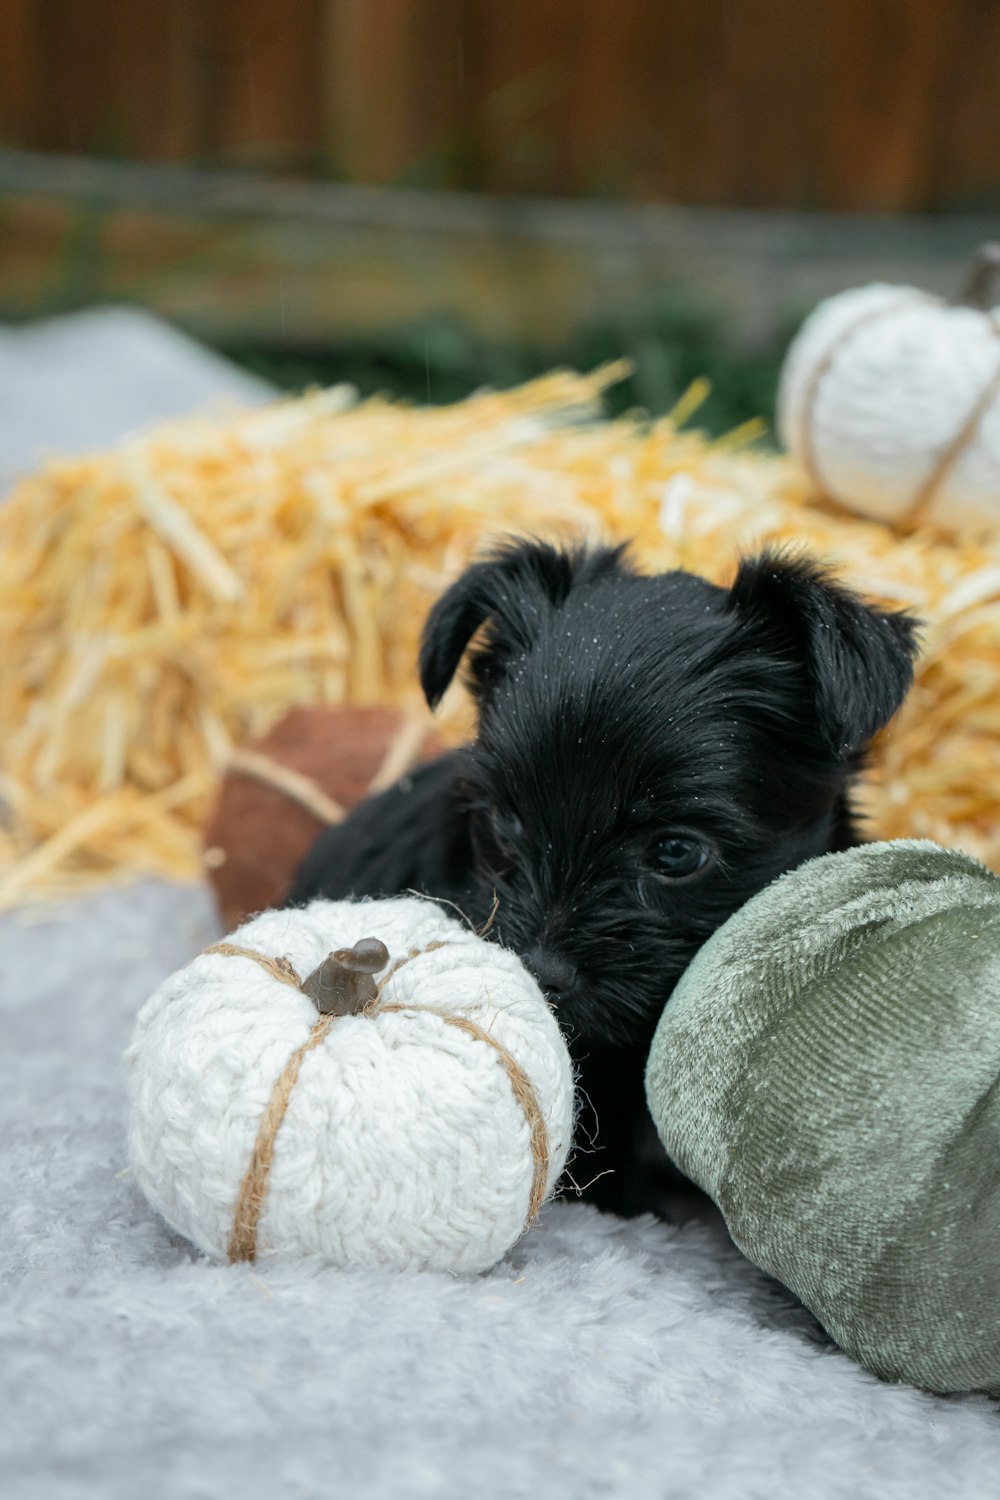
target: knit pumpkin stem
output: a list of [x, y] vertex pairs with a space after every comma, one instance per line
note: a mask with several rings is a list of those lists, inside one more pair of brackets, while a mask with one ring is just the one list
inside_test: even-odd
[[952, 306], [966, 306], [987, 311], [992, 306], [992, 289], [995, 277], [1000, 270], [1000, 242], [987, 242], [979, 247], [970, 265], [964, 282], [951, 303]]

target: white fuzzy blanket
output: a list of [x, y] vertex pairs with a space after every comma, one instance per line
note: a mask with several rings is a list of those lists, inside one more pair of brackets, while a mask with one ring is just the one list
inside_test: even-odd
[[484, 1278], [337, 1272], [308, 1265], [262, 1269], [211, 1266], [170, 1233], [141, 1199], [125, 1172], [122, 1051], [140, 1003], [162, 976], [210, 940], [215, 930], [206, 893], [149, 884], [103, 894], [78, 905], [0, 921], [0, 1202], [0, 1495], [5, 1500], [186, 1497], [404, 1497], [627, 1496], [631, 1500], [877, 1496], [881, 1500], [934, 1500], [991, 1493], [996, 1483], [1000, 1436], [994, 1405], [978, 1398], [941, 1399], [876, 1382], [818, 1337], [808, 1317], [742, 1259], [714, 1227], [618, 1221], [574, 1202], [554, 1205], [506, 1262]]
[[[202, 1261], [157, 1220], [125, 1176], [123, 1049], [138, 1007], [159, 981], [216, 934], [205, 892], [147, 884], [0, 924], [0, 1500], [285, 1500], [380, 1500], [621, 1496], [633, 1500], [811, 1500], [815, 1497], [945, 1500], [996, 1493], [1000, 1435], [994, 1405], [974, 1397], [945, 1401], [878, 1383], [817, 1337], [810, 1318], [736, 1254], [719, 1229], [612, 1220], [576, 1203], [557, 1204], [497, 1271], [476, 1280], [293, 1268], [219, 1268]], [[0, 485], [44, 448], [89, 446], [217, 395], [256, 400], [267, 391], [138, 313], [101, 312], [0, 338]]]

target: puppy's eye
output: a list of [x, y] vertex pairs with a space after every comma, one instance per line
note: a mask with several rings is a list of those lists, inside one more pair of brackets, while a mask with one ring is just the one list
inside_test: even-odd
[[520, 820], [515, 817], [503, 817], [493, 811], [475, 810], [470, 817], [470, 829], [474, 851], [480, 864], [499, 876], [507, 873], [515, 862], [519, 840], [523, 830]]
[[658, 874], [665, 878], [676, 880], [685, 878], [698, 873], [708, 865], [711, 856], [708, 848], [698, 840], [684, 835], [674, 835], [663, 840], [653, 848], [650, 862]]
[[498, 847], [508, 856], [512, 858], [516, 856], [523, 834], [523, 826], [520, 819], [513, 815], [500, 815], [495, 812], [490, 815], [493, 835]]

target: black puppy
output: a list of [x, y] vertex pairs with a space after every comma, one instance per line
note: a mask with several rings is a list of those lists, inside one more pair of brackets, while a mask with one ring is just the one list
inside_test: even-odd
[[290, 901], [418, 891], [453, 902], [478, 925], [500, 900], [489, 936], [519, 952], [555, 1006], [599, 1124], [593, 1153], [578, 1170], [594, 1180], [590, 1199], [626, 1214], [655, 1206], [642, 1078], [646, 1051], [664, 1002], [699, 946], [730, 914], [777, 876], [809, 858], [856, 842], [847, 793], [869, 741], [899, 707], [911, 682], [916, 626], [906, 615], [869, 608], [808, 561], [770, 553], [742, 562], [728, 590], [682, 571], [644, 577], [627, 565], [622, 547], [566, 550], [535, 542], [508, 544], [461, 576], [432, 609], [419, 656], [422, 686], [432, 708], [440, 701], [474, 635], [468, 677], [479, 711], [475, 743], [436, 760], [362, 805], [320, 839], [300, 869]]

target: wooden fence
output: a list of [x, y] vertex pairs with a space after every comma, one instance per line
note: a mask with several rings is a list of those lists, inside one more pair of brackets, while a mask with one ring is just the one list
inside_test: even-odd
[[2, 0], [0, 7], [0, 145], [66, 152], [311, 172], [353, 181], [707, 205], [877, 210], [996, 207], [1000, 200], [1000, 0], [248, 0]]

